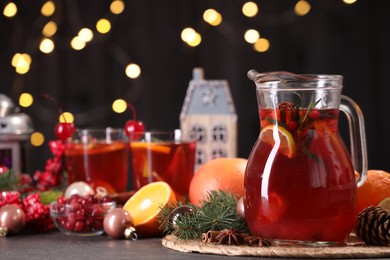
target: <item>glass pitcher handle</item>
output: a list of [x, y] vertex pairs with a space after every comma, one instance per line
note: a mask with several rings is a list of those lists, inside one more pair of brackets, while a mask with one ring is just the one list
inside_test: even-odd
[[364, 119], [363, 114], [359, 106], [350, 98], [346, 96], [342, 95], [341, 97], [340, 110], [345, 113], [348, 121], [349, 126], [350, 140], [350, 154], [354, 169], [360, 173], [360, 177], [357, 181], [357, 187], [360, 187], [364, 182], [366, 178], [367, 169], [368, 165], [366, 141], [365, 128], [364, 123]]

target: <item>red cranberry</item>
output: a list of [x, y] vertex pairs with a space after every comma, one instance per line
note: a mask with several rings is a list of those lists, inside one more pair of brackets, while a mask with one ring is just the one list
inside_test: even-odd
[[315, 120], [319, 118], [320, 118], [321, 115], [319, 111], [317, 110], [312, 110], [311, 112], [310, 110], [309, 117], [314, 120]]

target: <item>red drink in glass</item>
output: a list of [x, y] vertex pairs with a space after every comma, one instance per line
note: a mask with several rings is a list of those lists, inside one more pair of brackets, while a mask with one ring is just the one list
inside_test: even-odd
[[149, 183], [156, 181], [164, 181], [168, 183], [179, 197], [188, 196], [189, 186], [192, 177], [194, 173], [196, 143], [183, 141], [179, 142], [166, 142], [132, 142], [130, 143], [133, 167], [134, 188], [137, 190]]
[[84, 181], [94, 186], [101, 186], [107, 189], [108, 192], [127, 192], [129, 170], [129, 150], [128, 143], [117, 140], [113, 140], [109, 141], [96, 139], [92, 139], [87, 143], [77, 141], [69, 142], [65, 153], [66, 158], [65, 163], [68, 176], [68, 182], [69, 184], [76, 181]]
[[277, 138], [281, 133], [288, 140], [291, 150], [278, 148], [278, 141], [270, 141], [269, 137], [261, 134], [254, 147], [248, 162], [245, 179], [245, 215], [252, 234], [267, 238], [279, 240], [338, 242], [344, 241], [353, 227], [355, 216], [355, 197], [356, 183], [353, 166], [345, 147], [342, 142], [337, 129], [338, 115], [338, 109], [323, 109], [299, 110], [299, 118], [306, 118], [305, 125], [298, 126], [288, 121], [293, 118], [288, 113], [284, 123], [280, 123], [281, 112], [277, 109], [260, 109], [261, 128], [264, 129], [272, 125], [273, 131], [271, 138]]

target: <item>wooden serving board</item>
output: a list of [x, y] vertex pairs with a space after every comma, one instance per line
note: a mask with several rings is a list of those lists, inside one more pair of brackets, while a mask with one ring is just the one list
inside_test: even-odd
[[218, 245], [215, 243], [205, 243], [201, 241], [193, 240], [182, 240], [173, 235], [168, 235], [162, 239], [162, 245], [166, 247], [177, 251], [190, 253], [191, 252], [220, 255], [237, 256], [255, 256], [268, 257], [291, 258], [383, 258], [390, 257], [390, 246], [370, 246], [358, 241], [350, 241], [344, 246], [315, 246], [311, 247], [307, 246], [281, 246], [259, 247], [253, 247], [244, 245], [236, 246]]

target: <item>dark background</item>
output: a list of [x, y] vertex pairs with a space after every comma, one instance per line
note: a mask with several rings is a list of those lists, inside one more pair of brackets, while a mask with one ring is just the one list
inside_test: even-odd
[[[238, 157], [247, 157], [257, 137], [259, 130], [255, 85], [245, 76], [248, 70], [268, 71], [283, 70], [299, 73], [340, 74], [344, 76], [343, 94], [348, 95], [359, 104], [365, 115], [369, 162], [369, 168], [390, 170], [389, 149], [389, 84], [387, 78], [390, 66], [390, 17], [389, 13], [390, 1], [370, 0], [359, 0], [350, 6], [339, 0], [308, 1], [313, 9], [304, 17], [294, 15], [293, 10], [296, 0], [273, 0], [255, 1], [259, 6], [259, 14], [254, 18], [243, 17], [241, 8], [245, 1], [233, 0], [168, 0], [125, 0], [125, 12], [116, 16], [109, 14], [109, 0], [74, 0], [54, 1], [57, 6], [55, 17], [60, 22], [58, 32], [53, 38], [56, 45], [55, 51], [49, 55], [39, 52], [38, 47], [43, 25], [51, 19], [40, 15], [40, 9], [44, 1], [21, 1], [15, 1], [19, 9], [18, 15], [11, 19], [0, 16], [0, 91], [13, 99], [16, 105], [21, 92], [31, 93], [36, 100], [32, 107], [20, 109], [32, 117], [35, 130], [45, 134], [46, 143], [40, 147], [31, 147], [28, 152], [30, 172], [44, 168], [45, 160], [51, 156], [47, 142], [54, 138], [53, 129], [57, 121], [58, 113], [54, 106], [39, 96], [45, 92], [56, 98], [64, 110], [73, 112], [77, 127], [100, 127], [105, 126], [122, 127], [127, 119], [132, 118], [130, 113], [117, 114], [112, 111], [111, 104], [116, 98], [122, 98], [136, 106], [138, 118], [143, 120], [148, 129], [170, 129], [179, 127], [179, 116], [193, 68], [204, 67], [206, 79], [228, 79], [238, 116]], [[81, 51], [71, 49], [68, 42], [83, 27], [93, 28], [100, 17], [108, 17], [112, 22], [112, 31], [107, 35], [95, 34], [94, 41]], [[255, 28], [272, 44], [266, 53], [257, 53], [243, 38], [244, 30]], [[17, 74], [11, 64], [11, 59], [16, 52], [30, 53], [32, 60], [30, 71], [24, 75]], [[202, 43], [194, 48], [187, 45], [180, 38], [181, 31], [187, 26], [194, 27], [202, 36]], [[202, 20], [202, 14], [208, 8], [214, 8], [222, 14], [224, 20], [220, 26], [213, 28]], [[124, 72], [126, 64], [136, 62], [141, 68], [141, 78], [128, 79]], [[346, 124], [340, 123], [340, 129], [344, 138], [348, 141]], [[2, 10], [8, 1], [0, 1]]]

